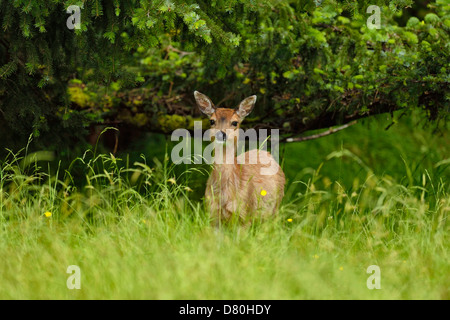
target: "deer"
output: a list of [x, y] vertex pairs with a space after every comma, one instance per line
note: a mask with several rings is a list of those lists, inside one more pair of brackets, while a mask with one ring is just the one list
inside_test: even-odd
[[[255, 106], [257, 96], [253, 95], [241, 101], [237, 108], [216, 108], [209, 97], [195, 90], [194, 95], [198, 107], [202, 113], [209, 117], [210, 125], [210, 140], [213, 141], [216, 153], [211, 173], [206, 183], [205, 198], [212, 220], [217, 226], [224, 222], [237, 220], [246, 225], [259, 218], [264, 219], [276, 214], [284, 196], [285, 178], [284, 172], [270, 153], [264, 150], [253, 149], [237, 156], [237, 142], [239, 138], [240, 126], [245, 117], [249, 115]], [[269, 174], [263, 170], [267, 168], [271, 169]], [[221, 161], [217, 161], [216, 157], [221, 157]], [[218, 156], [217, 150], [221, 151]], [[257, 159], [251, 162], [250, 159]]]

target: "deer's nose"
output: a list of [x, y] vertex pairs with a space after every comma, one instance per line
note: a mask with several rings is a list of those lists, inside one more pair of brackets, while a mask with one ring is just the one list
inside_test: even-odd
[[218, 131], [216, 134], [216, 138], [217, 140], [222, 142], [226, 141], [226, 133], [222, 131]]

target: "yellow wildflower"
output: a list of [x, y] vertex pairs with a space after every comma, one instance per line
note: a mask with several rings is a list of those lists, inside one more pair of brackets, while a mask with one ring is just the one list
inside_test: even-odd
[[263, 197], [267, 195], [267, 191], [263, 189], [263, 191], [262, 189], [260, 195], [261, 193], [261, 197], [262, 195]]
[[48, 218], [52, 216], [52, 213], [48, 211], [47, 210], [44, 214], [46, 218], [47, 217]]

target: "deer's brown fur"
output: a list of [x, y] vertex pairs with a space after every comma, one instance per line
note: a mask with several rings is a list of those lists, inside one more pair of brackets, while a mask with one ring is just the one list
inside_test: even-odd
[[[247, 222], [252, 218], [265, 217], [276, 213], [284, 194], [285, 176], [281, 168], [269, 152], [262, 150], [251, 150], [236, 157], [236, 143], [238, 139], [240, 122], [251, 112], [256, 101], [256, 96], [252, 96], [242, 101], [237, 110], [226, 108], [215, 108], [210, 99], [199, 92], [195, 92], [195, 97], [200, 110], [212, 120], [211, 133], [211, 138], [216, 138], [217, 134], [222, 138], [224, 132], [226, 136], [225, 143], [220, 145], [222, 155], [215, 155], [215, 157], [223, 157], [221, 163], [214, 163], [212, 172], [208, 180], [205, 195], [212, 217], [215, 221], [229, 220], [238, 216], [242, 221]], [[262, 174], [264, 168], [271, 168], [272, 174], [266, 175]], [[252, 159], [257, 161], [249, 161]]]

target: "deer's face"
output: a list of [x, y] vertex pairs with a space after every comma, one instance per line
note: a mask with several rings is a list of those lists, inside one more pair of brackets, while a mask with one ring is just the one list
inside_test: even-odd
[[241, 119], [233, 109], [221, 108], [217, 108], [210, 118], [210, 133], [211, 139], [218, 143], [224, 143], [227, 141], [237, 141]]
[[243, 100], [236, 109], [222, 108], [215, 108], [211, 100], [205, 95], [199, 92], [195, 91], [194, 94], [199, 109], [209, 117], [211, 126], [210, 131], [210, 137], [217, 143], [222, 143], [233, 141], [236, 143], [238, 138], [240, 124], [245, 117], [252, 111], [256, 101], [256, 96], [251, 96]]

